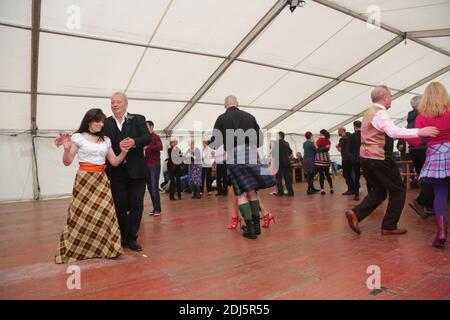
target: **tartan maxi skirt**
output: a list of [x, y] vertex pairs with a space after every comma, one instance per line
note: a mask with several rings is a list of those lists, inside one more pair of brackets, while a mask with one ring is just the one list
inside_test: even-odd
[[94, 258], [113, 258], [118, 256], [123, 253], [121, 242], [121, 237], [110, 187], [110, 183], [104, 171], [100, 172], [89, 172], [80, 170], [77, 172], [73, 190], [73, 197], [69, 207], [67, 221], [60, 238], [59, 245], [55, 258], [55, 263], [69, 263], [80, 260]]

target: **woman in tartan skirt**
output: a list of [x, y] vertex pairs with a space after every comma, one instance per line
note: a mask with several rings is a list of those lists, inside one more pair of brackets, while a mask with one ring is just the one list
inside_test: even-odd
[[[434, 126], [439, 130], [439, 134], [435, 137], [427, 139], [427, 144], [426, 159], [420, 174], [419, 179], [425, 180], [431, 182], [433, 189], [435, 195], [433, 205], [438, 232], [432, 246], [439, 248], [444, 248], [447, 237], [448, 193], [450, 178], [450, 100], [447, 92], [444, 86], [440, 83], [436, 82], [432, 82], [426, 88], [418, 108], [420, 114], [417, 116], [415, 124], [416, 128], [421, 128], [429, 126]], [[407, 141], [417, 142], [415, 138]]]
[[92, 258], [113, 258], [118, 256], [122, 253], [121, 238], [109, 182], [105, 172], [105, 162], [106, 158], [114, 166], [119, 165], [124, 159], [128, 150], [123, 149], [119, 156], [116, 156], [111, 148], [111, 143], [109, 138], [100, 134], [106, 117], [101, 109], [90, 109], [85, 115], [77, 132], [71, 136], [67, 133], [60, 134], [55, 141], [57, 147], [63, 145], [64, 149], [63, 161], [64, 165], [69, 166], [77, 154], [80, 166], [76, 176], [73, 191], [73, 197], [68, 210], [67, 222], [63, 229], [55, 258], [55, 263], [69, 263], [80, 260]]

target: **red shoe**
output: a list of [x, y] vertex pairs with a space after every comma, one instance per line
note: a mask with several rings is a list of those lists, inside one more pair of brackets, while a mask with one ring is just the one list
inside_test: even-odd
[[241, 225], [242, 219], [238, 216], [233, 216], [231, 220], [231, 224], [228, 227], [228, 229], [236, 229], [236, 228], [238, 224]]
[[268, 213], [264, 215], [263, 218], [264, 223], [262, 227], [265, 228], [269, 228], [271, 221], [272, 221], [272, 219], [275, 224], [275, 219], [273, 215], [270, 213]]

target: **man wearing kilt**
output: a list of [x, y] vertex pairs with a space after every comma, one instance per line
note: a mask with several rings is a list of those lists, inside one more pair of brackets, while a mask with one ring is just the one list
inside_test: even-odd
[[361, 234], [358, 223], [371, 214], [389, 195], [388, 206], [382, 224], [381, 231], [382, 235], [394, 235], [403, 234], [408, 231], [397, 227], [404, 206], [406, 191], [397, 166], [392, 157], [393, 149], [393, 139], [404, 138], [415, 138], [421, 136], [437, 136], [438, 130], [434, 127], [428, 127], [420, 129], [409, 129], [397, 127], [392, 121], [387, 111], [391, 106], [392, 98], [389, 89], [385, 86], [377, 86], [370, 92], [373, 105], [365, 114], [363, 118], [361, 132], [360, 162], [364, 177], [373, 188], [359, 205], [350, 210], [346, 211], [346, 217], [351, 228], [356, 233]]
[[146, 166], [146, 162], [143, 150], [145, 146], [151, 143], [152, 137], [148, 130], [145, 117], [141, 115], [127, 113], [128, 99], [124, 93], [119, 92], [112, 95], [111, 102], [111, 108], [113, 115], [107, 118], [102, 132], [111, 139], [112, 148], [117, 155], [122, 147], [129, 150], [124, 162], [117, 167], [113, 167], [109, 162], [107, 168], [107, 173], [111, 183], [111, 187], [122, 237], [122, 245], [130, 248], [135, 251], [141, 251], [142, 247], [137, 242], [137, 235], [140, 225], [143, 211], [145, 190], [148, 171]]
[[260, 234], [260, 207], [259, 200], [256, 190], [273, 187], [275, 184], [275, 180], [269, 171], [265, 172], [259, 160], [257, 149], [263, 144], [263, 136], [259, 126], [255, 118], [250, 114], [239, 109], [237, 98], [234, 96], [227, 96], [224, 104], [226, 111], [221, 115], [217, 119], [214, 126], [213, 136], [210, 141], [215, 149], [223, 145], [227, 155], [227, 160], [228, 178], [232, 186], [237, 197], [239, 210], [246, 223], [243, 236], [250, 239], [256, 239], [258, 234]]

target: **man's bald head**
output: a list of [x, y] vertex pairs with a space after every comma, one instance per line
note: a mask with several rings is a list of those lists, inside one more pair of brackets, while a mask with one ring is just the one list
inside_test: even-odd
[[377, 103], [382, 105], [388, 108], [391, 106], [392, 99], [391, 97], [391, 93], [387, 86], [383, 85], [379, 85], [381, 86], [377, 86], [372, 90], [371, 95], [371, 99], [373, 103]]
[[231, 107], [237, 107], [239, 106], [238, 101], [236, 97], [232, 95], [230, 95], [225, 98], [225, 100], [224, 105], [226, 109], [230, 108]]

